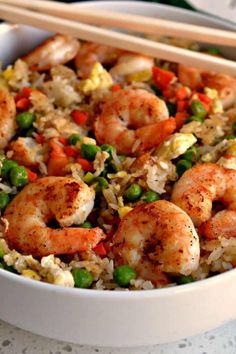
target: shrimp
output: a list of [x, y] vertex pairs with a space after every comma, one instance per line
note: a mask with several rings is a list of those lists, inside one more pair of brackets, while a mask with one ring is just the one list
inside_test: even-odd
[[[173, 203], [174, 203], [184, 210], [191, 218], [195, 226], [199, 227], [199, 233], [210, 239], [215, 239], [220, 236], [227, 237], [236, 237], [236, 231], [235, 227], [236, 217], [236, 171], [222, 167], [213, 163], [203, 163], [205, 164], [198, 165], [185, 172], [174, 187], [171, 199]], [[214, 201], [218, 201], [224, 204], [227, 208], [213, 215], [212, 204]]]
[[70, 36], [58, 34], [43, 42], [42, 44], [25, 56], [20, 58], [28, 64], [31, 70], [40, 71], [48, 70], [54, 66], [60, 64], [64, 64], [74, 59], [79, 49], [80, 45], [78, 40]]
[[[84, 222], [93, 207], [95, 194], [93, 190], [84, 183], [73, 178], [67, 177], [46, 177], [38, 179], [36, 182], [26, 185], [12, 201], [5, 210], [4, 217], [8, 222], [9, 226], [5, 233], [10, 247], [16, 249], [25, 254], [31, 254], [34, 256], [40, 257], [52, 254], [72, 254], [78, 252], [89, 250], [97, 245], [97, 243], [105, 237], [103, 231], [98, 227], [90, 229], [71, 227], [67, 227], [73, 225], [78, 225]], [[54, 229], [48, 226], [49, 222], [55, 219], [61, 227]]]
[[108, 97], [102, 107], [102, 111], [95, 121], [94, 126], [95, 136], [99, 143], [107, 143], [116, 147], [119, 153], [130, 154], [147, 150], [158, 145], [170, 135], [172, 134], [176, 127], [174, 118], [167, 119], [169, 115], [165, 102], [151, 93], [141, 89], [136, 90], [132, 89], [124, 89], [112, 93]]
[[136, 207], [123, 218], [113, 239], [113, 252], [118, 263], [128, 264], [133, 267], [142, 278], [155, 282], [159, 280], [160, 273], [181, 274], [188, 275], [198, 268], [200, 251], [199, 239], [193, 224], [189, 216], [182, 210], [171, 202], [162, 200], [154, 202], [142, 204]]
[[179, 63], [178, 68], [178, 76], [179, 80], [182, 84], [191, 88], [192, 89], [200, 89], [204, 87], [208, 87], [217, 91], [222, 104], [224, 109], [227, 109], [233, 106], [236, 102], [236, 78], [224, 74], [220, 74], [205, 72], [199, 69], [185, 66]]
[[154, 65], [154, 59], [150, 57], [139, 54], [133, 53], [123, 53], [119, 58], [115, 66], [112, 67], [109, 72], [110, 72], [111, 76], [116, 78], [121, 76], [125, 76], [133, 73], [136, 72], [146, 71], [146, 70], [151, 72], [152, 68]]
[[8, 143], [14, 135], [16, 133], [16, 129], [17, 127], [15, 118], [16, 114], [16, 108], [15, 103], [13, 98], [7, 90], [8, 89], [0, 88], [0, 149], [2, 149], [6, 147]]
[[76, 56], [75, 61], [75, 65], [79, 72], [80, 77], [84, 78], [88, 77], [92, 69], [93, 65], [97, 62], [106, 65], [112, 65], [116, 62], [120, 55], [124, 54], [124, 50], [119, 49], [104, 45], [93, 43], [87, 42], [82, 45]]

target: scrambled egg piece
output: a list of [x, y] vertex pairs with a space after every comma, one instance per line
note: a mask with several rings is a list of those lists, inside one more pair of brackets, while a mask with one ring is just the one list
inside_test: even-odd
[[80, 84], [80, 88], [81, 90], [84, 94], [88, 94], [93, 91], [100, 89], [106, 89], [110, 88], [113, 84], [113, 81], [111, 75], [105, 70], [101, 64], [97, 62], [98, 63], [95, 63], [93, 67], [89, 77], [85, 80], [82, 80]]
[[195, 144], [197, 140], [193, 134], [189, 133], [175, 133], [168, 139], [156, 149], [155, 154], [159, 158], [165, 160], [171, 160], [176, 158], [186, 152], [191, 146]]
[[145, 70], [141, 71], [135, 72], [126, 76], [126, 80], [129, 82], [144, 82], [148, 81], [152, 78], [152, 74], [151, 70]]
[[219, 98], [217, 90], [211, 88], [205, 87], [204, 90], [204, 94], [205, 92], [206, 96], [213, 100], [211, 109], [211, 113], [223, 113], [223, 106], [221, 100]]
[[120, 219], [124, 218], [132, 209], [133, 211], [133, 208], [128, 206], [122, 206], [124, 207], [120, 207], [118, 210], [118, 212]]

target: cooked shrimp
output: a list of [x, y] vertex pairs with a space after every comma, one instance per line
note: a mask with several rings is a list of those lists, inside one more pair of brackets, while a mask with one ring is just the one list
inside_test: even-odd
[[[209, 238], [218, 238], [219, 236], [230, 237], [236, 237], [235, 220], [236, 222], [236, 171], [211, 163], [206, 163], [194, 167], [184, 173], [174, 187], [171, 200], [188, 214], [194, 222], [195, 226], [200, 227], [200, 233]], [[213, 217], [212, 204], [214, 201], [218, 201], [224, 204], [228, 208], [217, 213]]]
[[7, 90], [8, 89], [0, 88], [0, 149], [1, 149], [5, 148], [8, 143], [14, 135], [16, 131], [16, 126], [17, 128], [15, 117], [16, 113], [16, 109], [14, 100], [13, 98]]
[[178, 76], [179, 80], [182, 84], [191, 88], [192, 89], [199, 89], [203, 87], [208, 87], [216, 90], [222, 103], [224, 109], [227, 109], [235, 105], [236, 101], [236, 78], [224, 74], [220, 74], [205, 72], [199, 69], [186, 66], [179, 64], [178, 67]]
[[123, 53], [119, 58], [115, 66], [113, 66], [110, 70], [110, 74], [114, 77], [126, 76], [135, 72], [145, 71], [146, 70], [151, 71], [151, 70], [154, 65], [154, 59], [150, 57], [139, 54], [133, 53]]
[[103, 105], [101, 114], [96, 119], [94, 126], [96, 138], [100, 144], [108, 143], [116, 147], [119, 153], [130, 154], [146, 150], [158, 145], [175, 130], [175, 120], [172, 118], [167, 119], [169, 114], [165, 102], [157, 97], [153, 94], [141, 89], [137, 90], [131, 89], [125, 89], [112, 93], [107, 98]]
[[31, 70], [40, 71], [48, 70], [54, 66], [60, 64], [64, 64], [74, 59], [79, 49], [80, 45], [79, 41], [76, 39], [67, 35], [57, 34], [47, 40], [35, 49], [21, 59], [28, 64]]
[[200, 251], [199, 244], [199, 240], [193, 224], [189, 216], [182, 210], [171, 202], [163, 200], [150, 203], [145, 203], [136, 207], [123, 218], [114, 237], [113, 251], [119, 263], [128, 264], [134, 268], [142, 278], [157, 282], [161, 272], [188, 275], [198, 268]]
[[[9, 226], [6, 231], [6, 237], [11, 248], [14, 248], [26, 254], [30, 254], [41, 257], [51, 254], [69, 254], [88, 250], [96, 246], [99, 241], [105, 237], [104, 233], [100, 228], [84, 229], [86, 228], [67, 227], [73, 225], [78, 225], [84, 222], [93, 207], [95, 195], [93, 189], [89, 187], [84, 183], [69, 177], [46, 177], [37, 180], [37, 181], [28, 185], [14, 198], [5, 211], [4, 216], [7, 219]], [[47, 225], [51, 220], [55, 220], [60, 224], [61, 228], [52, 229]]]
[[92, 70], [93, 65], [97, 62], [106, 65], [112, 65], [116, 62], [120, 55], [124, 53], [124, 50], [119, 49], [104, 45], [93, 43], [84, 43], [81, 47], [75, 59], [75, 63], [76, 67], [79, 71], [79, 75], [83, 78], [87, 78]]

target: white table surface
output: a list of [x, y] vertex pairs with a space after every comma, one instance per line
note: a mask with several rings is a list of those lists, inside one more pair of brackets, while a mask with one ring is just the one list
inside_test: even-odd
[[236, 354], [236, 321], [227, 324], [217, 329], [201, 335], [169, 344], [146, 347], [117, 349], [119, 348], [108, 348], [92, 347], [72, 344], [58, 341], [38, 336], [14, 327], [5, 323], [0, 321], [0, 354], [66, 354], [70, 353], [77, 354], [94, 354], [98, 353], [103, 354]]

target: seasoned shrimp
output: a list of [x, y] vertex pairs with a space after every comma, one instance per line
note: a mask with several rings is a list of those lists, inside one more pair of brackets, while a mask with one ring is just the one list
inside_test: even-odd
[[110, 74], [114, 77], [126, 76], [135, 72], [145, 71], [146, 70], [151, 72], [151, 70], [154, 65], [154, 59], [150, 57], [139, 54], [133, 53], [123, 53], [119, 58], [115, 66], [110, 69]]
[[16, 114], [16, 108], [15, 103], [13, 98], [7, 90], [8, 89], [0, 88], [0, 149], [1, 149], [5, 148], [8, 143], [14, 135], [16, 131], [16, 127], [17, 127], [15, 118]]
[[217, 91], [220, 99], [222, 103], [224, 109], [227, 109], [235, 105], [236, 101], [236, 78], [223, 74], [219, 74], [207, 72], [199, 69], [190, 67], [180, 64], [178, 66], [178, 77], [180, 82], [184, 85], [189, 87], [193, 89], [199, 89], [203, 87], [208, 87]]
[[134, 268], [138, 273], [138, 275], [144, 278], [155, 282], [159, 280], [160, 273], [164, 272], [167, 273], [188, 275], [198, 268], [200, 251], [199, 244], [199, 240], [193, 224], [189, 216], [182, 210], [171, 202], [162, 200], [151, 203], [145, 203], [136, 207], [123, 218], [115, 235], [113, 241], [113, 251], [119, 263], [128, 264]]
[[79, 41], [76, 39], [67, 35], [57, 34], [47, 40], [31, 52], [25, 56], [20, 58], [28, 64], [31, 70], [40, 71], [48, 70], [54, 66], [60, 64], [64, 64], [74, 59], [79, 49], [80, 45]]
[[79, 75], [83, 78], [87, 78], [92, 70], [93, 65], [97, 62], [107, 65], [113, 65], [124, 51], [120, 49], [94, 43], [88, 43], [83, 44], [80, 49], [75, 59], [75, 63], [76, 67], [79, 71]]
[[[14, 248], [26, 254], [31, 254], [35, 256], [45, 256], [51, 254], [69, 254], [88, 250], [96, 246], [99, 241], [105, 237], [103, 231], [99, 228], [95, 228], [89, 229], [73, 227], [69, 228], [68, 226], [81, 224], [92, 210], [94, 202], [94, 191], [84, 183], [73, 178], [67, 177], [47, 177], [36, 180], [37, 181], [28, 185], [14, 198], [5, 211], [4, 216], [8, 222], [9, 226], [6, 231], [6, 237], [11, 248]], [[52, 229], [47, 224], [54, 219], [60, 224], [61, 228]]]
[[126, 89], [111, 93], [106, 100], [102, 107], [102, 111], [96, 120], [94, 126], [96, 138], [100, 144], [108, 143], [116, 147], [119, 153], [130, 154], [146, 150], [158, 145], [175, 130], [175, 120], [172, 118], [167, 119], [169, 115], [165, 102], [151, 93], [141, 89], [136, 90], [132, 89]]
[[[174, 187], [171, 200], [188, 214], [199, 229], [200, 233], [208, 238], [218, 238], [219, 236], [230, 237], [236, 237], [235, 220], [236, 222], [236, 171], [222, 167], [213, 163], [206, 163], [194, 167], [184, 173]], [[215, 201], [219, 201], [225, 205], [227, 209], [220, 211], [213, 216], [212, 207], [212, 203]]]

